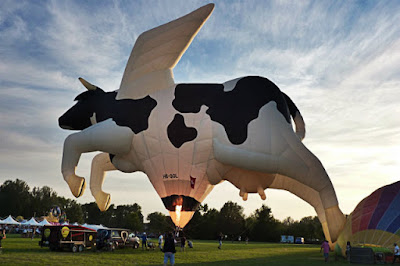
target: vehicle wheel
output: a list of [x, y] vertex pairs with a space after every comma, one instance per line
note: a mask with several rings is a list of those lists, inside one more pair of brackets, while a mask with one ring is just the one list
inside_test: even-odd
[[75, 253], [78, 251], [78, 247], [75, 245], [74, 244], [71, 248], [71, 250], [74, 254]]
[[82, 252], [84, 250], [84, 246], [83, 245], [79, 245], [78, 250], [80, 252]]

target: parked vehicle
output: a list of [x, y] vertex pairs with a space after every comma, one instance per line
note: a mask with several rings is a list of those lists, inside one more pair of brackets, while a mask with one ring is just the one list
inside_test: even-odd
[[106, 229], [99, 229], [97, 232], [97, 236], [96, 243], [97, 249], [105, 249], [109, 251], [113, 251], [117, 248], [130, 247], [134, 248], [138, 248], [140, 242], [139, 238], [134, 235], [129, 229], [108, 228]]
[[294, 236], [286, 235], [281, 235], [281, 241], [279, 242], [284, 243], [294, 243]]
[[302, 237], [296, 237], [295, 242], [297, 244], [304, 244], [304, 238]]
[[81, 252], [87, 248], [91, 248], [95, 247], [96, 243], [96, 238], [97, 234], [95, 230], [87, 228], [82, 226], [66, 225], [45, 225], [42, 231], [42, 238], [39, 244], [42, 247], [49, 247], [53, 251], [57, 250], [68, 249], [73, 252]]

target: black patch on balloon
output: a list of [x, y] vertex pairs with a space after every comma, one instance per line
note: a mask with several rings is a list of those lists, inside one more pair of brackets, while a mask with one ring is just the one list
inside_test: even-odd
[[183, 115], [177, 114], [174, 117], [173, 121], [168, 125], [167, 130], [168, 137], [171, 142], [176, 148], [180, 148], [185, 142], [187, 142], [191, 141], [197, 137], [197, 130], [194, 128], [187, 127], [185, 124]]
[[116, 100], [117, 92], [105, 92], [99, 88], [98, 89], [84, 92], [76, 97], [77, 103], [72, 107], [63, 115], [59, 119], [59, 126], [68, 126], [68, 127], [75, 130], [82, 130], [90, 126], [91, 126], [90, 119], [95, 113], [96, 122], [101, 122], [111, 118], [117, 125], [129, 127], [136, 135], [148, 128], [148, 120], [151, 112], [157, 104], [155, 100], [149, 96], [147, 96], [141, 99], [126, 99]]
[[182, 211], [196, 211], [200, 204], [197, 200], [191, 197], [182, 195], [173, 195], [162, 198], [163, 203], [166, 209], [170, 211], [175, 211], [175, 206], [177, 205], [181, 205], [182, 207]]
[[248, 124], [258, 117], [259, 112], [262, 107], [272, 101], [276, 102], [278, 111], [283, 115], [288, 123], [290, 123], [290, 116], [284, 96], [278, 87], [272, 82], [266, 78], [255, 76], [250, 76], [238, 80], [233, 90], [225, 92], [223, 84], [178, 84], [175, 89], [175, 98], [173, 101], [174, 108], [180, 112], [185, 113], [198, 113], [202, 105], [209, 107], [206, 113], [210, 116], [211, 120], [221, 124], [224, 128], [231, 143], [238, 145], [243, 143], [247, 139], [248, 133]]

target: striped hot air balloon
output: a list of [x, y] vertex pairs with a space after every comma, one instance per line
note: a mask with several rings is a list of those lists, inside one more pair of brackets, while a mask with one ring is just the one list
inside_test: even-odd
[[347, 218], [347, 222], [343, 230], [338, 239], [335, 249], [345, 255], [345, 249], [347, 241], [350, 241], [352, 246], [360, 246], [383, 247], [392, 249], [394, 243], [400, 243], [400, 181], [391, 184], [380, 188], [361, 201], [354, 210]]

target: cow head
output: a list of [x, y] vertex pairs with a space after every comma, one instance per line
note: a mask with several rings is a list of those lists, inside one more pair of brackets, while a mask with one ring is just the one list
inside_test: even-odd
[[64, 129], [75, 130], [82, 130], [90, 126], [96, 122], [96, 116], [95, 111], [97, 101], [99, 97], [105, 94], [103, 90], [91, 84], [82, 78], [78, 78], [87, 89], [88, 90], [78, 95], [74, 100], [78, 102], [59, 118], [59, 126]]

